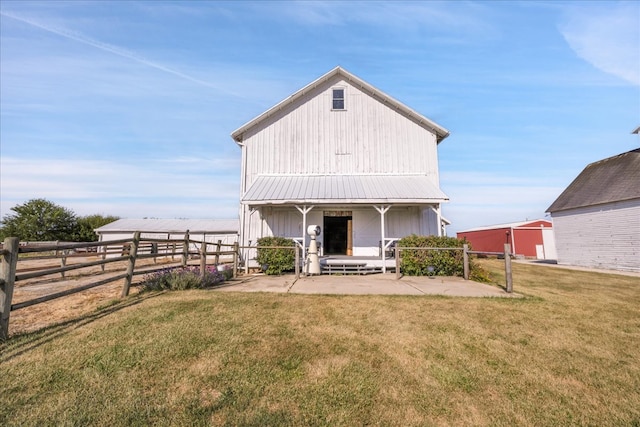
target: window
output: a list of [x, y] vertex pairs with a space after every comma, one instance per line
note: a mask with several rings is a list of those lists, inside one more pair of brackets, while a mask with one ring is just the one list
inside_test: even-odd
[[335, 110], [345, 110], [345, 89], [343, 88], [335, 88], [333, 89], [332, 90], [332, 109]]

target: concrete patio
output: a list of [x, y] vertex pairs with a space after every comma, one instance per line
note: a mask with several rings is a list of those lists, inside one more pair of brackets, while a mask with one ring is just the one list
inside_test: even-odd
[[509, 294], [503, 288], [467, 280], [457, 277], [437, 277], [433, 278], [410, 276], [404, 276], [397, 281], [395, 274], [345, 275], [341, 276], [333, 275], [325, 275], [302, 277], [297, 280], [294, 275], [271, 276], [258, 274], [239, 277], [226, 283], [214, 290], [219, 291], [242, 292], [267, 292], [309, 294], [366, 295], [437, 295], [471, 297], [522, 297], [516, 293]]

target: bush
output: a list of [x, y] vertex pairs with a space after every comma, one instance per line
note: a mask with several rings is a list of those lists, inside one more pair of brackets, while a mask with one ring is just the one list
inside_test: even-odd
[[[427, 275], [450, 276], [458, 276], [463, 277], [464, 273], [464, 269], [463, 250], [452, 249], [450, 250], [403, 250], [401, 253], [401, 271], [405, 274], [411, 276], [423, 276]], [[452, 248], [462, 248], [464, 244], [469, 244], [465, 239], [461, 240], [451, 237], [425, 236], [411, 235], [398, 240], [397, 247]], [[470, 259], [470, 279], [483, 282], [489, 281], [487, 273]], [[433, 267], [433, 271], [429, 271], [429, 267]], [[471, 250], [470, 244], [468, 249]]]
[[[256, 261], [260, 264], [267, 275], [279, 275], [286, 271], [292, 271], [295, 267], [295, 243], [292, 239], [288, 239], [283, 237], [262, 237], [257, 240], [258, 247]], [[292, 249], [285, 248], [279, 249], [265, 248], [260, 246], [283, 246], [292, 247]]]
[[225, 276], [214, 267], [209, 267], [203, 276], [201, 276], [199, 267], [178, 267], [176, 268], [168, 268], [145, 275], [142, 285], [143, 291], [162, 290], [175, 290], [200, 289], [214, 286], [221, 283], [225, 280]]

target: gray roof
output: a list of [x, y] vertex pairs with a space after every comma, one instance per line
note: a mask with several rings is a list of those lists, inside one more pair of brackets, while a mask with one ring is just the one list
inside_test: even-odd
[[554, 212], [571, 209], [640, 198], [640, 148], [589, 164], [552, 204], [546, 212]]
[[236, 130], [231, 134], [232, 138], [238, 143], [242, 142], [243, 135], [252, 128], [297, 100], [319, 85], [339, 75], [357, 87], [361, 88], [364, 92], [369, 94], [379, 101], [392, 107], [423, 127], [432, 131], [436, 134], [438, 143], [444, 139], [450, 134], [448, 130], [400, 102], [339, 66], [333, 69], [268, 110], [245, 124]]
[[139, 231], [143, 232], [182, 233], [188, 230], [192, 233], [233, 234], [238, 233], [239, 227], [239, 220], [235, 219], [154, 219], [120, 219], [96, 229], [96, 233], [134, 232]]
[[448, 197], [424, 175], [262, 175], [256, 179], [242, 198], [241, 202], [248, 205], [302, 203], [330, 204], [341, 203], [407, 203], [416, 204], [448, 201]]

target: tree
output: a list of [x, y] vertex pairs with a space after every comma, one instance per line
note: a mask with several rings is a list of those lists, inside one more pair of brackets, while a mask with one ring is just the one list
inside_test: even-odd
[[32, 199], [23, 204], [10, 208], [15, 214], [8, 214], [3, 217], [3, 225], [0, 231], [0, 237], [3, 239], [10, 236], [17, 237], [23, 241], [41, 241], [72, 240], [78, 226], [77, 218], [74, 212], [58, 205], [45, 199]]
[[96, 214], [77, 218], [77, 231], [73, 239], [74, 241], [85, 242], [97, 241], [98, 237], [94, 231], [95, 229], [119, 219], [117, 216], [104, 216]]

